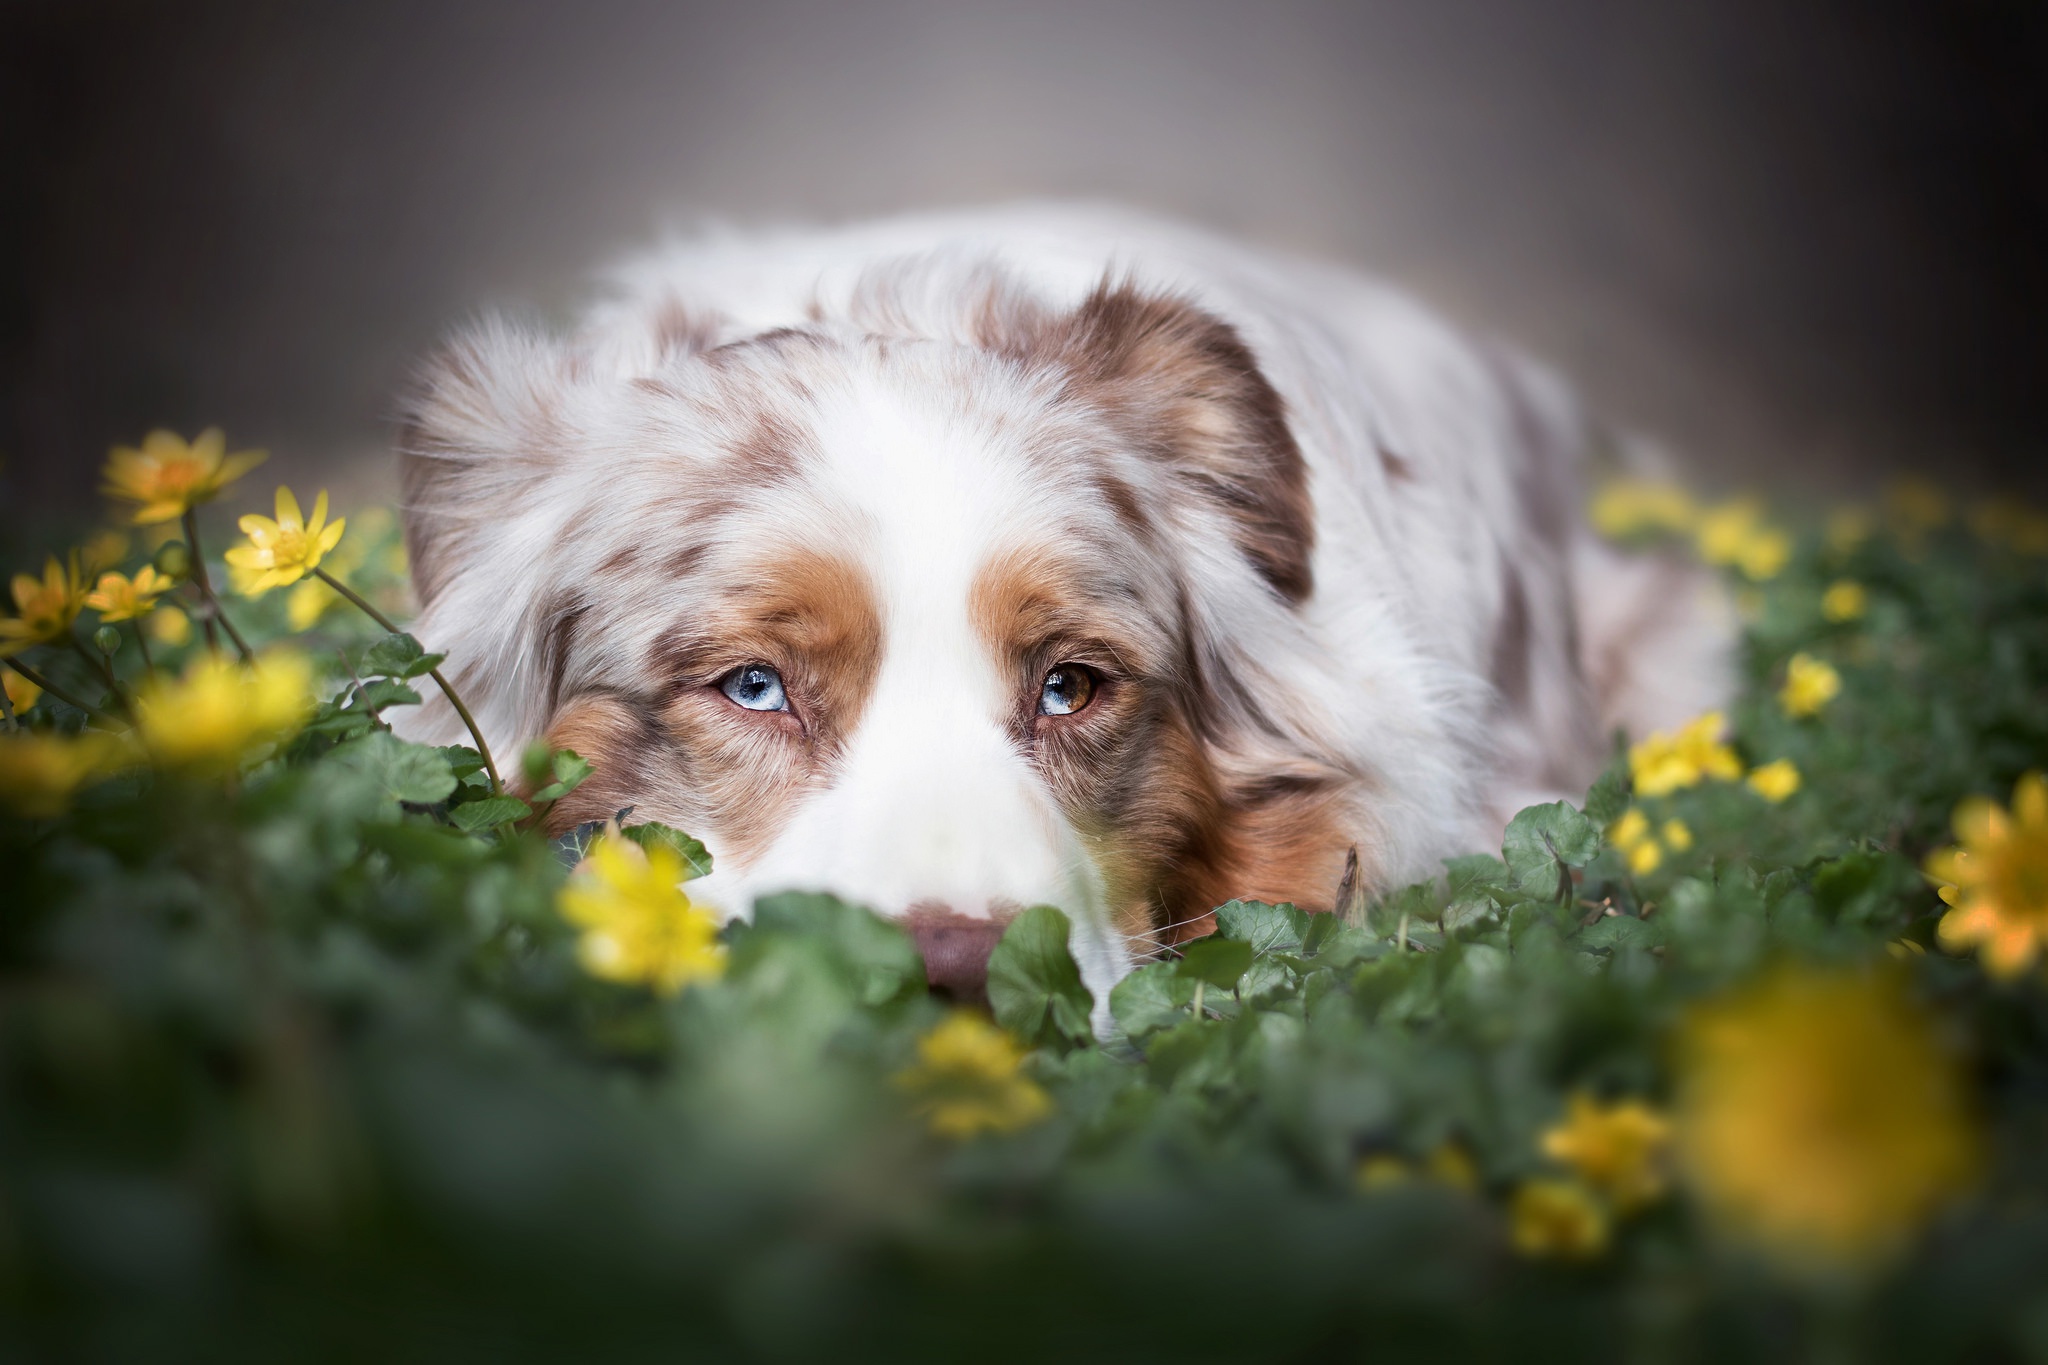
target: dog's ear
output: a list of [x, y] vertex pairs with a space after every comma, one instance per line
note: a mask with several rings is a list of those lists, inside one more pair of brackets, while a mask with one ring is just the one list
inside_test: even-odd
[[556, 468], [562, 443], [560, 410], [573, 378], [574, 358], [556, 342], [491, 319], [465, 330], [427, 358], [403, 407], [397, 443], [408, 551], [415, 590], [423, 606], [430, 606], [461, 571], [474, 563], [533, 500], [537, 490]]
[[1061, 315], [1013, 300], [991, 300], [982, 339], [992, 349], [1026, 365], [1057, 365], [1069, 394], [1107, 413], [1133, 445], [1161, 464], [1187, 491], [1224, 511], [1237, 545], [1277, 593], [1286, 601], [1300, 603], [1312, 591], [1313, 520], [1304, 461], [1288, 427], [1283, 400], [1260, 370], [1252, 352], [1232, 325], [1181, 297], [1140, 291], [1135, 285], [1104, 280], [1072, 311]]

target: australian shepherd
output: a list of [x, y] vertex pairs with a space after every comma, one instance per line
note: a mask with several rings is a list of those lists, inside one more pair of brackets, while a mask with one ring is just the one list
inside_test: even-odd
[[[1007, 916], [1040, 902], [1069, 912], [1077, 961], [1099, 1001], [1131, 965], [1206, 930], [1208, 910], [1233, 896], [1331, 909], [1349, 864], [1363, 892], [1429, 876], [1446, 856], [1489, 846], [1521, 801], [1582, 792], [1617, 726], [1641, 730], [1705, 706], [1725, 683], [1725, 635], [1707, 583], [1688, 567], [1605, 551], [1581, 526], [1582, 480], [1603, 439], [1565, 387], [1513, 351], [1463, 336], [1404, 297], [1357, 275], [1107, 209], [1011, 208], [838, 228], [708, 233], [627, 263], [569, 332], [485, 320], [456, 336], [426, 365], [399, 442], [421, 639], [448, 654], [492, 748], [510, 754], [539, 736], [592, 760], [596, 774], [549, 814], [559, 828], [633, 809], [703, 838], [718, 866], [691, 894], [732, 916], [779, 889], [828, 890], [910, 924], [938, 986], [972, 995]], [[461, 740], [454, 716], [429, 706], [412, 725], [418, 738]]]

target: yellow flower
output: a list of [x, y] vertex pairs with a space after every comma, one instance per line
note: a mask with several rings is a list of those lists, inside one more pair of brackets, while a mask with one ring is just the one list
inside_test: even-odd
[[82, 576], [89, 578], [106, 569], [114, 568], [127, 558], [130, 547], [130, 538], [119, 530], [103, 529], [89, 537], [81, 548]]
[[967, 1138], [981, 1132], [1010, 1132], [1040, 1121], [1053, 1112], [1050, 1097], [1021, 1070], [1025, 1054], [1009, 1034], [974, 1011], [954, 1012], [918, 1041], [918, 1061], [895, 1076], [895, 1084], [918, 1097], [917, 1110], [936, 1133], [949, 1138]]
[[1476, 1192], [1480, 1183], [1479, 1171], [1470, 1154], [1457, 1142], [1447, 1142], [1436, 1147], [1419, 1167], [1400, 1155], [1387, 1152], [1372, 1152], [1361, 1158], [1354, 1169], [1354, 1187], [1363, 1194], [1410, 1185], [1420, 1177], [1439, 1185], [1467, 1194]]
[[174, 606], [159, 606], [146, 620], [145, 627], [152, 639], [164, 644], [175, 647], [184, 645], [190, 640], [192, 632], [191, 620], [183, 610]]
[[1668, 1181], [1666, 1166], [1672, 1126], [1664, 1116], [1639, 1100], [1627, 1100], [1604, 1106], [1584, 1093], [1572, 1095], [1566, 1120], [1542, 1135], [1543, 1154], [1570, 1167], [1589, 1185], [1604, 1194], [1619, 1212], [1627, 1213], [1654, 1201], [1664, 1193]]
[[208, 501], [267, 457], [264, 452], [250, 451], [226, 455], [224, 435], [219, 428], [208, 428], [189, 444], [167, 430], [151, 431], [138, 449], [115, 446], [103, 471], [103, 491], [110, 497], [140, 504], [132, 519], [135, 525], [144, 525], [175, 520], [195, 505]]
[[288, 626], [295, 632], [302, 632], [310, 628], [327, 611], [342, 600], [330, 587], [316, 579], [305, 579], [293, 586], [286, 599], [286, 614]]
[[231, 770], [244, 753], [260, 743], [284, 738], [303, 724], [313, 710], [311, 665], [299, 655], [273, 651], [250, 668], [205, 654], [194, 661], [180, 679], [150, 679], [138, 695], [138, 730], [145, 752], [161, 766], [207, 771]]
[[1802, 652], [1794, 655], [1788, 664], [1786, 681], [1779, 694], [1780, 703], [1787, 716], [1797, 719], [1814, 716], [1839, 694], [1842, 684], [1838, 672], [1827, 662]]
[[17, 616], [0, 619], [0, 657], [10, 657], [32, 646], [63, 639], [84, 605], [85, 591], [77, 554], [73, 553], [66, 566], [49, 557], [41, 580], [27, 574], [15, 574], [11, 586]]
[[1578, 1181], [1542, 1178], [1527, 1180], [1515, 1191], [1510, 1208], [1511, 1236], [1516, 1250], [1533, 1257], [1581, 1260], [1597, 1257], [1607, 1247], [1611, 1234], [1611, 1220], [1605, 1208], [1591, 1190]]
[[1894, 482], [1885, 495], [1885, 510], [1888, 518], [1901, 533], [1911, 538], [1944, 525], [1949, 519], [1952, 511], [1949, 497], [1933, 484], [1920, 478], [1906, 478]]
[[1631, 747], [1629, 756], [1634, 787], [1641, 796], [1654, 797], [1696, 785], [1704, 779], [1733, 780], [1741, 776], [1741, 764], [1733, 750], [1719, 739], [1725, 728], [1725, 717], [1719, 712], [1708, 712], [1674, 732], [1658, 731]]
[[25, 818], [48, 818], [61, 814], [78, 788], [115, 766], [122, 747], [115, 738], [91, 730], [74, 736], [51, 733], [0, 733], [0, 802]]
[[1752, 581], [1765, 581], [1778, 575], [1789, 559], [1792, 546], [1788, 535], [1762, 521], [1762, 506], [1753, 499], [1741, 499], [1719, 505], [1705, 513], [1696, 524], [1695, 537], [1699, 553], [1708, 563], [1738, 567]]
[[1734, 561], [1744, 575], [1754, 581], [1766, 581], [1778, 575], [1789, 560], [1792, 548], [1790, 539], [1784, 532], [1770, 528], [1757, 528], [1742, 544]]
[[1685, 852], [1693, 846], [1694, 838], [1688, 826], [1681, 820], [1673, 818], [1665, 821], [1660, 832], [1664, 843], [1674, 852]]
[[1662, 864], [1663, 852], [1651, 830], [1648, 819], [1640, 809], [1632, 807], [1610, 825], [1606, 833], [1608, 842], [1622, 853], [1631, 871], [1639, 875], [1646, 875]]
[[1750, 774], [1748, 781], [1750, 788], [1772, 803], [1780, 803], [1799, 790], [1802, 780], [1797, 767], [1788, 759], [1780, 759], [1770, 763], [1761, 765]]
[[1868, 595], [1864, 586], [1852, 580], [1843, 579], [1833, 582], [1824, 592], [1821, 599], [1822, 617], [1831, 622], [1840, 623], [1858, 619], [1864, 615], [1867, 608]]
[[1609, 538], [1617, 539], [1645, 531], [1689, 532], [1696, 523], [1699, 513], [1695, 501], [1685, 489], [1674, 485], [1643, 480], [1621, 479], [1607, 483], [1597, 492], [1589, 510], [1589, 516], [1596, 529]]
[[1784, 969], [1734, 995], [1696, 1009], [1679, 1032], [1678, 1148], [1683, 1171], [1705, 1208], [1728, 1232], [1759, 1245], [1786, 1263], [1850, 1267], [1876, 1261], [1899, 1249], [1947, 1199], [1967, 1185], [1977, 1169], [1978, 1150], [1960, 1073], [1892, 978], [1836, 971]]
[[665, 845], [644, 849], [628, 839], [601, 836], [557, 899], [562, 915], [582, 930], [578, 945], [579, 960], [592, 975], [611, 981], [648, 986], [670, 996], [692, 981], [716, 979], [725, 970], [726, 950], [717, 940], [718, 924], [709, 912], [691, 903], [679, 887], [687, 875], [681, 856]]
[[343, 533], [346, 519], [336, 519], [330, 526], [325, 523], [328, 501], [325, 490], [318, 494], [310, 521], [303, 518], [298, 503], [287, 487], [278, 487], [275, 500], [276, 520], [252, 514], [241, 517], [238, 523], [249, 542], [228, 549], [225, 554], [237, 590], [247, 596], [258, 596], [270, 589], [295, 583], [318, 565], [324, 555], [333, 550]]
[[147, 614], [155, 607], [156, 599], [176, 586], [152, 566], [144, 566], [132, 579], [115, 571], [102, 574], [94, 591], [85, 596], [84, 603], [98, 612], [105, 623], [115, 623], [132, 620]]
[[24, 713], [33, 707], [42, 694], [41, 688], [10, 669], [0, 667], [0, 687], [4, 687], [5, 694], [14, 712], [18, 715]]
[[2048, 939], [2048, 781], [2038, 772], [2022, 776], [2015, 789], [2010, 812], [1989, 800], [1974, 797], [1957, 807], [1952, 821], [1959, 843], [1930, 855], [1925, 870], [1940, 883], [1940, 898], [1951, 907], [1936, 928], [1942, 946], [1956, 953], [1977, 947], [1986, 970], [2002, 979], [2015, 976], [2035, 963]]
[[1847, 555], [1868, 538], [1873, 528], [1873, 518], [1867, 509], [1860, 507], [1844, 507], [1832, 512], [1827, 520], [1825, 538], [1829, 549], [1837, 555]]
[[1987, 542], [2003, 545], [2022, 554], [2036, 557], [2048, 556], [2048, 515], [2016, 501], [2002, 499], [1979, 504], [1971, 513], [1970, 522], [1973, 532]]

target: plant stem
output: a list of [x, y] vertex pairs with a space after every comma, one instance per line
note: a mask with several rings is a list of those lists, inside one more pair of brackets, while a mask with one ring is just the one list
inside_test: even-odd
[[109, 687], [111, 693], [129, 715], [130, 721], [134, 719], [133, 709], [126, 694], [122, 690], [118, 680], [105, 656], [90, 650], [73, 634], [68, 637], [72, 646], [89, 667], [96, 670]]
[[[429, 674], [456, 711], [468, 730], [483, 761], [490, 780], [491, 791], [494, 796], [504, 793], [496, 765], [480, 730], [472, 715], [453, 687], [436, 667]], [[348, 600], [391, 634], [401, 634], [400, 629], [367, 600], [325, 570], [315, 567], [311, 572]]]
[[143, 618], [138, 617], [133, 619], [132, 623], [139, 650], [145, 666], [145, 673], [152, 676], [157, 672], [147, 641]]
[[211, 585], [204, 555], [198, 539], [196, 510], [188, 507], [183, 516], [193, 582], [199, 589], [209, 610], [203, 621], [210, 649], [219, 652], [214, 626], [216, 620], [235, 645], [244, 663], [254, 662], [253, 652], [227, 616]]
[[18, 722], [11, 696], [6, 693], [4, 687], [0, 687], [0, 715], [4, 715], [6, 731], [15, 732], [21, 728]]
[[113, 722], [115, 718], [95, 707], [89, 705], [69, 694], [54, 684], [45, 676], [14, 658], [4, 660], [6, 666], [42, 690], [80, 711], [104, 721]]

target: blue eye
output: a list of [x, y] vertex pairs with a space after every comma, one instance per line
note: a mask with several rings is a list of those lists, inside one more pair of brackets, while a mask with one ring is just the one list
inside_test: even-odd
[[1078, 664], [1067, 663], [1050, 670], [1043, 680], [1037, 709], [1040, 714], [1054, 716], [1068, 715], [1085, 709], [1096, 691], [1096, 678], [1092, 671]]
[[744, 709], [760, 712], [788, 711], [789, 707], [783, 682], [778, 672], [767, 665], [751, 664], [733, 670], [721, 679], [719, 685], [725, 696]]

